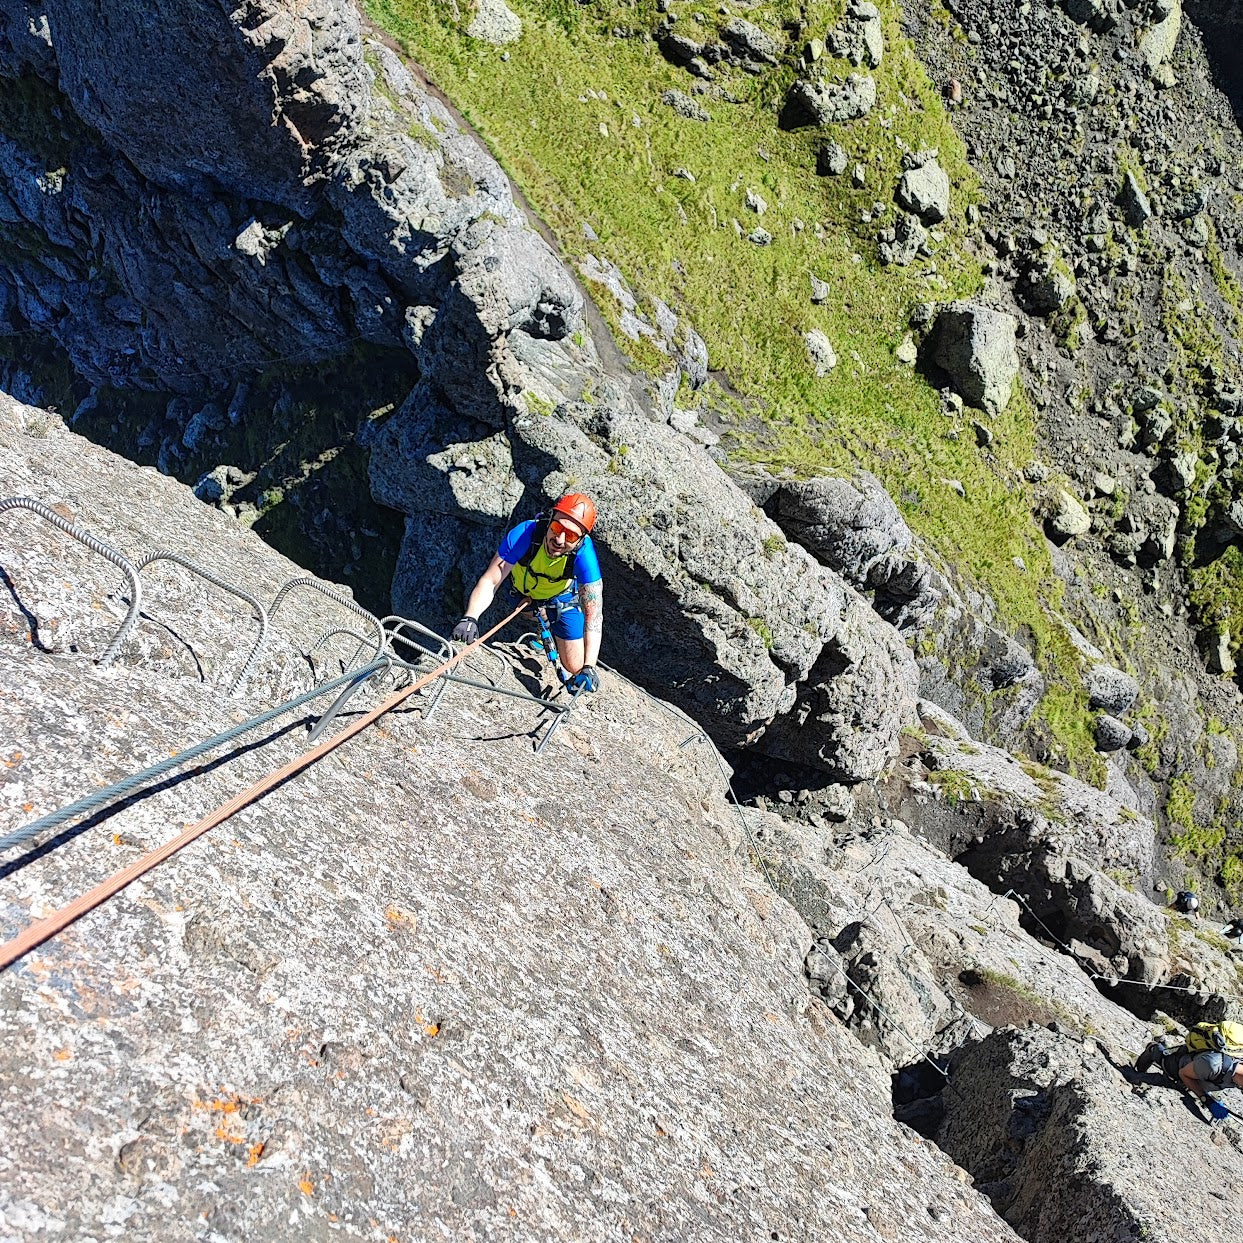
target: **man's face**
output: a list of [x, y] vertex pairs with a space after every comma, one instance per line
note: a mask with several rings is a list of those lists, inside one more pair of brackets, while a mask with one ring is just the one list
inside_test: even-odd
[[558, 558], [566, 555], [577, 547], [585, 533], [581, 527], [571, 519], [559, 516], [550, 521], [545, 539], [545, 549], [551, 557]]

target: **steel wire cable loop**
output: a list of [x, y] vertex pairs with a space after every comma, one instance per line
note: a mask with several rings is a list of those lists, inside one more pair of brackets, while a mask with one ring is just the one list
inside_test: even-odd
[[[434, 660], [443, 660], [454, 654], [452, 642], [414, 620], [390, 613], [381, 622], [390, 645], [395, 642], [405, 645]], [[423, 711], [423, 720], [430, 720], [438, 709], [447, 687], [448, 677], [446, 673], [429, 697], [429, 701]], [[407, 635], [405, 630], [411, 630], [435, 641], [435, 651]], [[394, 661], [413, 671], [415, 664], [401, 660], [394, 654]]]
[[0, 970], [5, 968], [210, 830], [349, 740], [441, 674], [461, 661], [475, 648], [502, 628], [527, 606], [525, 601], [496, 626], [456, 653], [445, 663], [408, 687], [396, 692], [374, 709], [336, 734], [250, 786], [157, 849], [148, 853], [52, 915], [28, 925], [23, 931], [0, 946]]
[[[429, 720], [449, 682], [531, 703], [555, 713], [567, 713], [569, 708], [524, 690], [516, 690], [500, 686], [490, 681], [483, 682], [447, 671], [442, 675], [423, 718]], [[392, 614], [383, 620], [391, 642], [414, 648], [423, 656], [435, 657], [439, 654], [400, 632], [403, 627], [410, 627], [436, 640], [443, 652], [446, 647], [452, 650], [451, 644], [441, 636], [417, 622]], [[420, 665], [393, 654], [392, 665], [417, 673]], [[470, 655], [491, 655], [500, 663], [503, 674], [507, 666], [503, 656], [485, 646], [478, 649]], [[536, 752], [548, 741], [545, 737]], [[389, 626], [396, 621], [397, 627]]]
[[[360, 675], [364, 670], [352, 670], [344, 674], [188, 748], [141, 771], [103, 788], [0, 838], [0, 851], [23, 844], [47, 830], [58, 827], [136, 791], [149, 782], [187, 764], [205, 754], [331, 691]], [[375, 661], [365, 669], [382, 668], [385, 661]]]
[[[314, 658], [318, 651], [332, 638], [343, 635], [354, 639], [358, 645], [350, 662], [351, 667], [357, 659], [360, 652], [375, 642], [347, 627], [338, 627], [322, 633], [306, 654], [307, 661], [314, 667]], [[378, 658], [381, 653], [375, 652], [372, 657]]]
[[274, 619], [279, 609], [287, 597], [296, 589], [304, 588], [316, 591], [366, 620], [376, 630], [376, 649], [374, 656], [378, 658], [386, 649], [387, 636], [378, 618], [363, 608], [342, 591], [308, 576], [300, 576], [289, 580], [279, 589], [269, 609], [269, 617]]
[[146, 555], [135, 563], [137, 571], [141, 571], [153, 563], [163, 560], [171, 561], [222, 590], [242, 599], [254, 609], [259, 626], [259, 634], [241, 670], [230, 685], [228, 694], [235, 695], [251, 672], [267, 641], [269, 630], [269, 620], [267, 612], [256, 598], [244, 590], [225, 581], [196, 563], [178, 554], [165, 550], [160, 550]]
[[329, 726], [344, 708], [347, 702], [373, 678], [389, 671], [392, 667], [393, 659], [387, 652], [380, 660], [360, 671], [355, 679], [343, 689], [313, 728], [308, 736], [308, 744], [313, 746], [327, 730]]
[[18, 508], [28, 509], [121, 569], [130, 581], [130, 604], [124, 620], [97, 663], [101, 668], [109, 665], [127, 639], [137, 620], [142, 601], [142, 589], [136, 568], [123, 554], [81, 527], [64, 518], [50, 507], [32, 498], [20, 496], [0, 499], [0, 512]]

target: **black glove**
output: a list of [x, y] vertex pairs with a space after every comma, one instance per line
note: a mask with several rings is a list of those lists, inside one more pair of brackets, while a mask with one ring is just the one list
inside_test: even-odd
[[596, 669], [592, 666], [585, 666], [582, 670], [571, 678], [568, 684], [570, 690], [582, 693], [596, 692], [599, 686], [599, 678]]
[[451, 638], [455, 641], [470, 644], [477, 640], [479, 633], [477, 620], [473, 617], [466, 615], [460, 620], [452, 631]]

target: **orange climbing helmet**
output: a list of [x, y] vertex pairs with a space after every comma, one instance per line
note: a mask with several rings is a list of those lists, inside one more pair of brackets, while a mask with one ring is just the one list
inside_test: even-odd
[[596, 508], [590, 497], [582, 493], [570, 493], [562, 496], [554, 504], [551, 511], [552, 516], [563, 515], [583, 528], [586, 534], [590, 534], [596, 522]]

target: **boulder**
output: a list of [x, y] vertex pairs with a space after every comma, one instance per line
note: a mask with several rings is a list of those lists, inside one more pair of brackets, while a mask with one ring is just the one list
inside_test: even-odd
[[1016, 319], [1007, 313], [973, 303], [957, 302], [942, 308], [934, 326], [933, 360], [948, 372], [956, 390], [968, 403], [995, 415], [1005, 409], [1009, 402], [1019, 367], [1016, 339]]
[[682, 118], [705, 122], [711, 119], [709, 115], [692, 97], [677, 89], [671, 89], [662, 93], [661, 102], [673, 109], [676, 114]]
[[1128, 170], [1125, 174], [1117, 197], [1117, 201], [1122, 210], [1127, 223], [1136, 228], [1143, 226], [1152, 215], [1152, 208], [1147, 195], [1132, 172]]
[[804, 340], [808, 356], [817, 377], [824, 377], [837, 366], [837, 355], [827, 336], [820, 329], [813, 329], [804, 334]]
[[1134, 677], [1108, 664], [1097, 663], [1088, 670], [1085, 681], [1088, 690], [1090, 707], [1118, 716], [1128, 711], [1134, 703], [1139, 693], [1139, 685]]
[[1102, 712], [1094, 722], [1094, 735], [1096, 750], [1103, 753], [1115, 752], [1128, 747], [1132, 737], [1132, 730], [1118, 718]]
[[948, 174], [941, 167], [934, 156], [929, 156], [907, 167], [900, 177], [895, 195], [896, 200], [901, 207], [917, 216], [926, 224], [934, 224], [944, 220], [948, 216], [950, 201], [950, 183]]
[[1181, 28], [1182, 8], [1178, 0], [1172, 3], [1162, 3], [1164, 15], [1140, 36], [1138, 48], [1140, 57], [1150, 74], [1155, 75], [1172, 58]]
[[845, 172], [848, 162], [847, 152], [837, 142], [825, 142], [820, 145], [817, 151], [816, 173], [821, 176], [838, 176]]
[[1091, 515], [1080, 501], [1064, 488], [1059, 488], [1051, 495], [1047, 523], [1053, 538], [1059, 542], [1086, 534], [1091, 530]]
[[866, 74], [851, 74], [844, 83], [815, 83], [800, 79], [795, 81], [787, 94], [781, 120], [784, 128], [797, 128], [805, 126], [822, 126], [854, 120], [867, 115], [876, 104], [876, 86], [873, 78]]
[[523, 29], [521, 19], [500, 0], [477, 0], [474, 15], [465, 32], [469, 37], [498, 46], [504, 46], [520, 39]]
[[928, 234], [916, 215], [900, 211], [893, 226], [879, 236], [878, 256], [883, 265], [895, 264], [908, 267], [922, 253], [926, 253]]
[[733, 18], [720, 29], [721, 40], [732, 54], [732, 58], [744, 64], [759, 67], [777, 64], [780, 50], [777, 41], [753, 23], [740, 18]]
[[877, 479], [867, 472], [860, 472], [852, 479], [824, 475], [804, 481], [781, 481], [765, 507], [784, 532], [841, 575], [858, 590], [865, 590], [871, 570], [888, 555], [909, 553], [915, 544], [913, 535], [891, 498]]
[[870, 68], [877, 68], [883, 59], [884, 45], [883, 28], [879, 10], [870, 0], [852, 0], [841, 23], [827, 34], [826, 41], [827, 48], [833, 56], [849, 59], [854, 66], [864, 65]]

